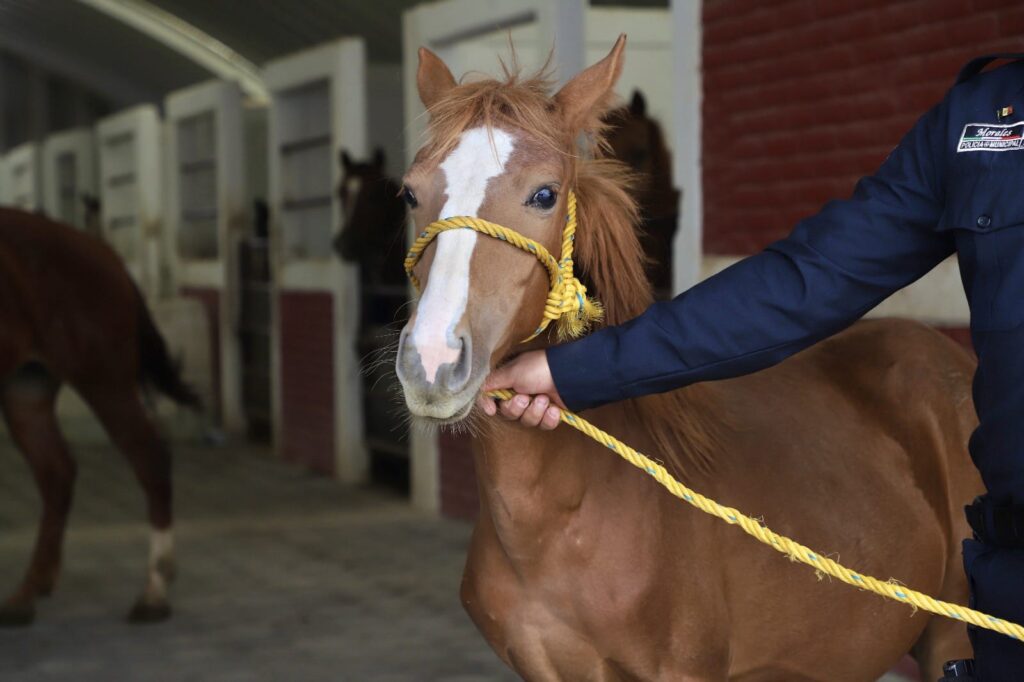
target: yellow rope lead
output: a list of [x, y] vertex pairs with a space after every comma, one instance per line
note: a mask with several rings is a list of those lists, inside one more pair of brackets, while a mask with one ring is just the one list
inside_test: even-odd
[[[645, 471], [672, 494], [700, 510], [733, 525], [738, 525], [744, 532], [792, 559], [801, 562], [845, 583], [874, 593], [888, 599], [915, 607], [938, 615], [972, 624], [979, 627], [995, 631], [1019, 640], [1024, 640], [1024, 627], [1015, 623], [994, 617], [970, 608], [936, 599], [917, 591], [854, 571], [811, 549], [771, 530], [757, 520], [733, 508], [724, 506], [689, 488], [673, 477], [662, 465], [615, 438], [574, 413], [562, 410], [560, 420], [612, 450], [632, 465]], [[502, 400], [511, 399], [515, 394], [508, 390], [490, 391], [489, 396]]]

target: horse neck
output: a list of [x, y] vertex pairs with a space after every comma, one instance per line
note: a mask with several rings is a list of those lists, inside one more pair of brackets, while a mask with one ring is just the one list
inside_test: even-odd
[[[635, 478], [610, 475], [611, 468], [621, 465], [617, 457], [595, 454], [591, 442], [566, 425], [548, 433], [499, 420], [486, 422], [481, 438], [474, 439], [474, 455], [481, 500], [481, 512], [491, 521], [508, 556], [528, 561], [544, 552], [550, 541], [564, 536], [564, 532], [586, 504], [605, 507], [635, 483]], [[588, 413], [588, 418], [596, 419], [613, 430], [620, 431], [627, 422], [620, 406], [607, 406]]]

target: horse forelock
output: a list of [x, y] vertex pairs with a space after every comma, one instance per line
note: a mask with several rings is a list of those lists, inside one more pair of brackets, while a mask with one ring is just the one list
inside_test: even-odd
[[[581, 144], [564, 126], [549, 91], [552, 83], [542, 72], [523, 79], [516, 73], [506, 73], [505, 80], [487, 79], [460, 84], [431, 108], [426, 142], [417, 160], [440, 165], [461, 142], [464, 131], [482, 127], [492, 134], [495, 130], [513, 131], [571, 159], [571, 183], [577, 194], [579, 211], [574, 261], [591, 294], [602, 302], [607, 324], [620, 324], [642, 313], [654, 301], [646, 270], [646, 258], [638, 238], [639, 213], [633, 194], [635, 179], [627, 165], [606, 157], [606, 117], [596, 116]], [[639, 423], [648, 431], [666, 460], [683, 476], [694, 472], [707, 473], [712, 467], [718, 423], [702, 399], [703, 390], [700, 386], [626, 402], [621, 409], [635, 411]]]

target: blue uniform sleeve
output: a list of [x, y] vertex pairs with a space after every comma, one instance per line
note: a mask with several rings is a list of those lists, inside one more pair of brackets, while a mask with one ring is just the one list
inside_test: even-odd
[[601, 329], [578, 341], [547, 349], [548, 359], [558, 392], [570, 409], [579, 410], [640, 395], [667, 391], [696, 382], [729, 378], [763, 369], [845, 328], [897, 290], [923, 276], [956, 249], [952, 237], [936, 230], [944, 205], [944, 152], [947, 141], [947, 116], [945, 102], [921, 118], [874, 175], [862, 179], [849, 200], [829, 202], [819, 213], [799, 223], [791, 235], [684, 292], [673, 300], [654, 304], [641, 316], [620, 326]]

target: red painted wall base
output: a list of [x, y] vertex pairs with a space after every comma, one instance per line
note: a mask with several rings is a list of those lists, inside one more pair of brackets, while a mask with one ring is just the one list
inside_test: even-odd
[[280, 350], [280, 375], [282, 418], [280, 439], [283, 458], [302, 464], [317, 472], [332, 475], [334, 471], [335, 432], [334, 345], [333, 298], [328, 292], [281, 292], [279, 298]]

